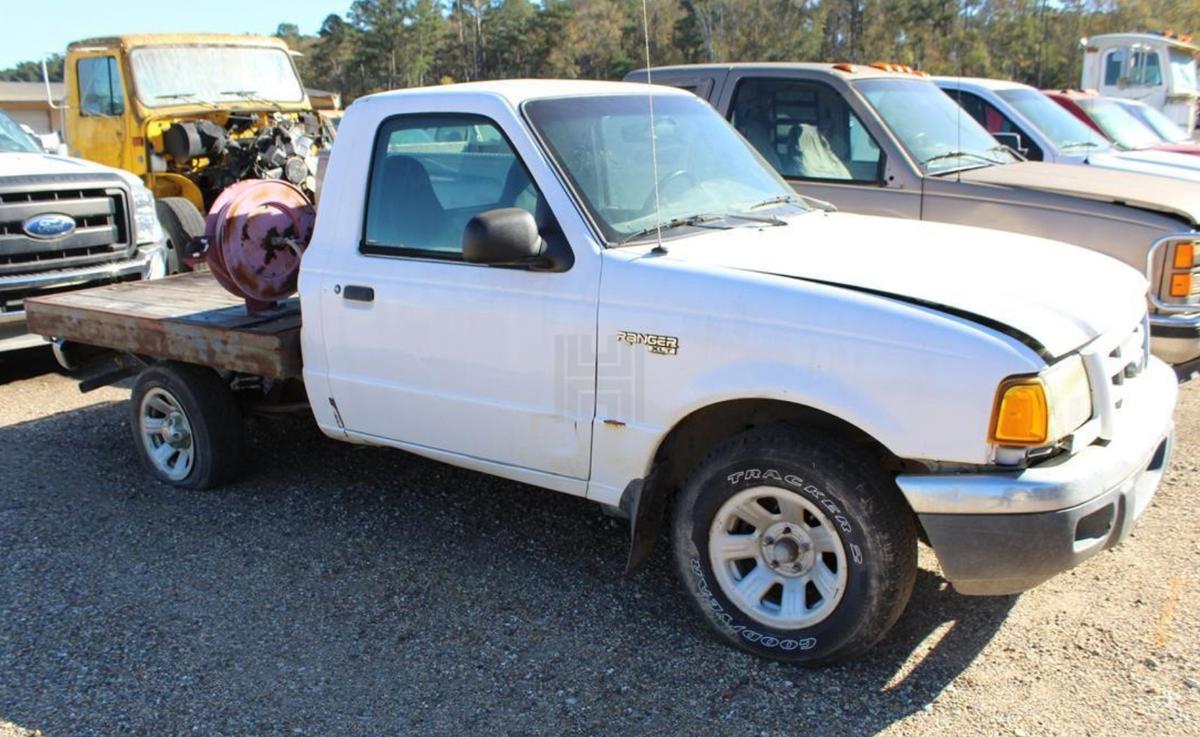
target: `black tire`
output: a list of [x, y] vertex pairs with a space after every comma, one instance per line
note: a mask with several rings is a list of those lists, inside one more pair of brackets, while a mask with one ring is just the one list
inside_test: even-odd
[[178, 197], [167, 197], [156, 200], [156, 211], [167, 239], [167, 275], [193, 270], [181, 260], [181, 252], [192, 239], [203, 235], [205, 230], [205, 218], [189, 199]]
[[[916, 527], [914, 516], [892, 480], [881, 470], [877, 461], [848, 442], [782, 425], [750, 430], [721, 444], [699, 465], [680, 494], [673, 513], [673, 545], [678, 572], [691, 602], [721, 639], [753, 654], [814, 667], [859, 656], [879, 641], [901, 615], [912, 592], [916, 574]], [[827, 525], [840, 542], [841, 558], [808, 558], [812, 560], [844, 560], [845, 578], [823, 619], [801, 628], [775, 628], [764, 622], [771, 614], [760, 611], [758, 620], [738, 605], [723, 589], [709, 553], [709, 532], [724, 504], [736, 505], [735, 495], [750, 489], [762, 489], [768, 515], [773, 519], [782, 512], [768, 510], [774, 498], [786, 500], [790, 509], [812, 506], [829, 515]], [[745, 580], [760, 564], [776, 569], [775, 547], [769, 547], [770, 564], [759, 558], [721, 563], [725, 580]], [[780, 616], [783, 612], [783, 586], [761, 595], [756, 606], [773, 607], [768, 598], [778, 591]], [[755, 545], [781, 529], [753, 527]], [[788, 572], [794, 577], [808, 563], [799, 558]], [[752, 528], [725, 511], [720, 519]], [[801, 599], [808, 606], [808, 584], [800, 583]], [[778, 573], [765, 567], [764, 577]], [[736, 573], [742, 565], [751, 567], [744, 573]]]
[[[235, 479], [241, 471], [244, 453], [244, 427], [242, 414], [231, 389], [215, 371], [204, 367], [176, 362], [163, 362], [149, 367], [140, 373], [133, 387], [131, 399], [131, 427], [135, 445], [144, 464], [159, 481], [178, 487], [201, 490], [220, 486]], [[174, 460], [178, 470], [174, 476], [163, 469], [152, 457], [153, 450], [167, 443], [164, 437], [150, 437], [143, 430], [143, 413], [148, 411], [143, 405], [152, 396], [159, 401], [165, 399], [176, 407], [186, 422], [186, 435], [190, 440], [185, 446], [192, 456], [185, 473], [177, 455]], [[157, 416], [168, 414], [154, 411]]]

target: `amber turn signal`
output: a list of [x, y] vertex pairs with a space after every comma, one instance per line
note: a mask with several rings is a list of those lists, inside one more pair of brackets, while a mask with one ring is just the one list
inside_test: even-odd
[[1024, 378], [1008, 381], [999, 388], [995, 409], [991, 442], [1002, 445], [1015, 446], [1038, 446], [1046, 443], [1049, 435], [1049, 408], [1043, 383], [1037, 379]]
[[1191, 294], [1193, 277], [1189, 274], [1176, 274], [1172, 275], [1170, 285], [1170, 295], [1173, 297], [1186, 297]]
[[1193, 267], [1194, 263], [1194, 243], [1190, 242], [1182, 242], [1175, 246], [1173, 263], [1174, 269], [1189, 269]]

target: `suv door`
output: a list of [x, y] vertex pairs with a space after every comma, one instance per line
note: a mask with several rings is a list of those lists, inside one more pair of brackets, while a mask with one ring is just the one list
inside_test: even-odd
[[[382, 123], [375, 138], [361, 241], [357, 249], [348, 245], [324, 277], [322, 317], [331, 392], [345, 430], [359, 436], [448, 453], [506, 467], [510, 476], [532, 471], [573, 479], [587, 479], [594, 400], [596, 317], [599, 282], [598, 259], [578, 259], [567, 271], [549, 272], [467, 263], [462, 256], [463, 229], [474, 214], [501, 207], [519, 207], [533, 214], [544, 240], [565, 238], [535, 182], [498, 125], [483, 116], [464, 114], [414, 114], [391, 117]], [[583, 493], [582, 484], [560, 489]]]
[[841, 91], [822, 81], [775, 76], [750, 72], [730, 78], [731, 92], [722, 94], [724, 108], [731, 123], [798, 192], [831, 202], [845, 211], [878, 215], [919, 218], [921, 210], [921, 181], [891, 170], [879, 137]]

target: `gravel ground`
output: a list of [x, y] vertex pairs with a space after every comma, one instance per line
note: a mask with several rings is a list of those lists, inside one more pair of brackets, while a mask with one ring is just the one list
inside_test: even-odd
[[1200, 515], [1194, 500], [1200, 485], [1200, 379], [1183, 389], [1176, 460], [1153, 506], [1127, 543], [1020, 597], [968, 599], [948, 589], [927, 549], [910, 608], [890, 636], [865, 660], [816, 672], [758, 660], [715, 643], [686, 606], [661, 547], [656, 563], [630, 580], [621, 577], [627, 530], [587, 502], [452, 468], [395, 451], [352, 447], [325, 440], [302, 419], [255, 424], [253, 473], [220, 492], [184, 493], [158, 485], [140, 471], [126, 428], [126, 387], [80, 395], [70, 380], [56, 373], [45, 351], [0, 356], [0, 737], [85, 735], [718, 734], [1056, 735], [1200, 735]]

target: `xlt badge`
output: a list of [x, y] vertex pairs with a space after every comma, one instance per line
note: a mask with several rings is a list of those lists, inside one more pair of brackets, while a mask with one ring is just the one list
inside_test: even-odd
[[617, 340], [632, 345], [645, 345], [650, 353], [664, 355], [674, 355], [678, 354], [679, 343], [677, 337], [643, 333], [631, 331], [617, 331]]

